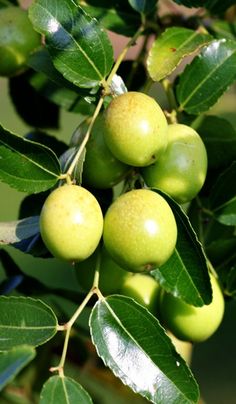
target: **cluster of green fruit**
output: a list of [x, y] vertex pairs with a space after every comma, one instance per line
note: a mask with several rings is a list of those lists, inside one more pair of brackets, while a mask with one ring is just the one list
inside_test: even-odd
[[[91, 288], [99, 253], [100, 269], [100, 280], [99, 287], [104, 294], [121, 293], [134, 298], [155, 315], [163, 319], [163, 324], [182, 340], [201, 341], [207, 338], [216, 330], [222, 319], [224, 308], [224, 300], [220, 289], [215, 279], [211, 276], [213, 299], [210, 305], [199, 308], [191, 306], [164, 292], [160, 293], [161, 289], [156, 280], [150, 276], [150, 271], [164, 264], [171, 256], [175, 248], [177, 237], [177, 228], [174, 215], [169, 205], [161, 195], [149, 188], [132, 189], [116, 198], [111, 204], [105, 214], [104, 218], [98, 201], [86, 187], [108, 188], [119, 182], [127, 176], [132, 167], [136, 169], [141, 168], [141, 174], [149, 187], [156, 187], [166, 192], [180, 203], [189, 201], [198, 193], [204, 182], [207, 168], [207, 158], [204, 145], [198, 134], [192, 129], [184, 125], [174, 124], [168, 126], [164, 113], [155, 100], [144, 94], [136, 92], [127, 92], [113, 99], [105, 111], [96, 121], [86, 148], [86, 154], [83, 170], [82, 182], [84, 186], [72, 185], [63, 185], [52, 192], [44, 203], [40, 217], [40, 228], [43, 241], [49, 250], [55, 257], [76, 263], [77, 276], [81, 287], [86, 291]], [[99, 244], [102, 237], [104, 245], [100, 249]]]

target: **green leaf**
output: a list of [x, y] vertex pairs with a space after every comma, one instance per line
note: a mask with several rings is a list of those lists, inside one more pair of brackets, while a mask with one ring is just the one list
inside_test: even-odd
[[183, 300], [187, 303], [196, 306], [200, 306], [211, 303], [212, 296], [211, 287], [206, 259], [203, 249], [193, 229], [187, 216], [178, 204], [165, 194], [159, 191], [158, 191], [166, 200], [174, 213], [178, 229], [178, 233], [176, 247], [174, 253], [165, 264], [150, 273], [159, 281], [161, 285], [166, 291]]
[[208, 166], [213, 169], [227, 167], [236, 159], [236, 132], [231, 123], [225, 119], [214, 116], [205, 116], [201, 122], [200, 126], [197, 128], [197, 132], [199, 133], [203, 140], [207, 150], [208, 162]]
[[212, 189], [210, 199], [210, 205], [212, 209], [217, 220], [221, 223], [231, 226], [236, 225], [236, 191], [234, 186], [236, 175], [236, 161], [221, 174]]
[[34, 358], [36, 353], [33, 347], [28, 346], [20, 345], [21, 346], [15, 347], [8, 351], [0, 353], [0, 390], [2, 390], [5, 386], [7, 384], [12, 380], [13, 380], [16, 375]]
[[66, 79], [78, 86], [88, 88], [95, 87], [102, 83], [112, 67], [113, 61], [113, 49], [106, 32], [102, 30], [97, 21], [89, 16], [81, 7], [77, 5], [71, 0], [53, 0], [49, 2], [46, 0], [36, 0], [30, 8], [29, 13], [30, 18], [35, 29], [45, 36], [46, 44], [55, 66], [63, 75]]
[[144, 13], [145, 14], [149, 13], [153, 10], [157, 3], [157, 0], [128, 0], [130, 5], [134, 8], [133, 9], [140, 13]]
[[147, 67], [150, 77], [155, 81], [159, 81], [169, 75], [178, 66], [182, 59], [196, 51], [210, 41], [212, 37], [200, 31], [195, 31], [181, 27], [172, 27], [166, 29], [153, 43], [147, 58]]
[[67, 377], [53, 376], [48, 379], [44, 385], [41, 393], [40, 398], [39, 404], [47, 404], [51, 403], [64, 404], [76, 404], [74, 403], [83, 404], [92, 404], [92, 400], [87, 392], [83, 388], [81, 385], [71, 378]]
[[98, 301], [94, 307], [90, 319], [90, 323], [92, 339], [100, 356], [104, 362], [113, 372], [117, 376], [127, 385], [132, 389], [154, 403], [166, 403], [170, 404], [178, 403], [185, 404], [198, 402], [198, 388], [192, 374], [183, 360], [176, 351], [170, 340], [156, 318], [150, 314], [147, 310], [132, 299], [124, 296], [114, 295]]
[[39, 233], [39, 217], [37, 216], [34, 216], [15, 221], [7, 222], [0, 222], [0, 245], [3, 244], [12, 244], [31, 237], [36, 234]]
[[57, 319], [50, 307], [39, 300], [27, 297], [10, 297], [0, 296], [0, 351], [8, 350], [15, 346], [24, 344], [28, 345], [37, 346], [43, 344], [53, 337], [57, 331]]
[[212, 42], [202, 50], [200, 55], [195, 58], [192, 63], [187, 66], [181, 75], [177, 89], [177, 98], [180, 105], [179, 109], [184, 110], [190, 114], [198, 114], [207, 110], [216, 103], [219, 98], [233, 82], [236, 78], [236, 41], [221, 39]]
[[60, 167], [59, 162], [54, 152], [47, 147], [18, 136], [6, 130], [0, 124], [0, 180], [23, 192], [34, 193], [40, 192], [48, 189], [55, 185], [60, 174]]

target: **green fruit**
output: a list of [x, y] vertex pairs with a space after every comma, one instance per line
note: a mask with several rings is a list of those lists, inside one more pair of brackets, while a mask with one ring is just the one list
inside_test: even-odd
[[90, 138], [86, 146], [86, 154], [84, 163], [83, 168], [82, 179], [83, 183], [84, 183], [90, 187], [99, 188], [106, 189], [104, 188], [109, 188], [121, 181], [126, 175], [130, 169], [130, 167], [115, 158], [113, 154], [111, 153], [104, 140], [104, 120], [102, 116], [99, 116], [96, 120], [91, 133]]
[[211, 336], [218, 328], [222, 320], [224, 312], [224, 298], [219, 285], [216, 279], [213, 275], [210, 275], [213, 296], [212, 301], [209, 305], [205, 305], [201, 307], [196, 307], [188, 304], [168, 293], [163, 293], [160, 304], [160, 310], [163, 321], [167, 328], [178, 338], [182, 340], [194, 342], [200, 342], [205, 340]]
[[18, 7], [10, 6], [0, 9], [0, 76], [8, 77], [16, 74], [24, 70], [28, 58], [31, 52], [36, 48], [40, 46], [41, 39], [39, 34], [35, 32], [26, 11]]
[[175, 247], [177, 235], [177, 229], [175, 219], [171, 209], [166, 201], [160, 195], [153, 191], [145, 189], [133, 190], [122, 195], [115, 200], [106, 213], [104, 221], [104, 231], [103, 235], [105, 246], [114, 260], [123, 268], [133, 272], [147, 272], [165, 263], [172, 254]]
[[126, 277], [120, 290], [120, 293], [133, 298], [137, 302], [146, 307], [152, 314], [157, 315], [158, 307], [158, 300], [160, 287], [156, 280], [148, 275], [142, 274], [136, 273], [138, 274], [133, 274], [127, 277]]
[[123, 162], [132, 166], [146, 166], [157, 160], [166, 147], [167, 143], [167, 139], [166, 135], [167, 129], [167, 122], [164, 114], [160, 107], [154, 99], [147, 95], [137, 92], [127, 92], [113, 99], [106, 110], [104, 116], [105, 121], [104, 125], [105, 129], [104, 134], [105, 140], [112, 153], [118, 159]]
[[197, 132], [190, 127], [182, 124], [171, 124], [168, 129], [168, 144], [165, 152], [160, 156], [159, 160], [152, 165], [142, 170], [142, 174], [145, 181], [148, 186], [157, 188], [167, 193], [168, 194], [179, 203], [184, 203], [190, 201], [198, 194], [204, 183], [207, 171], [207, 153], [203, 142]]
[[76, 261], [81, 261], [89, 257], [95, 250], [101, 238], [103, 227], [103, 217], [100, 206], [94, 196], [88, 190], [76, 185], [65, 185], [54, 190], [47, 198], [43, 206], [40, 216], [40, 230], [42, 238], [49, 251], [57, 258], [73, 262]]
[[[129, 274], [118, 265], [114, 262], [104, 247], [101, 250], [100, 264], [99, 287], [102, 293], [106, 295], [118, 293], [124, 281]], [[93, 283], [96, 265], [99, 251], [95, 251], [92, 256], [76, 265], [76, 276], [78, 280], [79, 284], [85, 292], [88, 292], [92, 286]]]

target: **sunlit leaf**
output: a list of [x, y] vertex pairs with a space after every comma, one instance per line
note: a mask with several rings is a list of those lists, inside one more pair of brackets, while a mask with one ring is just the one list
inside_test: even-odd
[[182, 59], [196, 51], [211, 40], [211, 36], [200, 32], [202, 31], [195, 31], [181, 27], [172, 27], [165, 30], [162, 35], [157, 38], [153, 43], [148, 55], [147, 64], [148, 71], [151, 77], [155, 81], [159, 81], [167, 76], [178, 66]]
[[147, 310], [130, 298], [124, 296], [114, 295], [102, 300], [98, 301], [92, 311], [90, 319], [90, 323], [92, 338], [99, 355], [103, 360], [106, 366], [110, 367], [113, 373], [136, 392], [141, 394], [153, 403], [165, 403], [172, 404], [176, 403], [187, 404], [198, 402], [198, 388], [191, 372], [183, 360], [176, 351], [170, 340], [156, 318], [150, 314]]
[[106, 33], [99, 25], [97, 21], [89, 16], [85, 11], [72, 0], [52, 0], [49, 2], [46, 0], [36, 0], [30, 8], [29, 13], [30, 18], [36, 30], [45, 35], [46, 44], [54, 65], [63, 75], [68, 80], [80, 87], [95, 87], [104, 81], [111, 68], [113, 61], [113, 49]]

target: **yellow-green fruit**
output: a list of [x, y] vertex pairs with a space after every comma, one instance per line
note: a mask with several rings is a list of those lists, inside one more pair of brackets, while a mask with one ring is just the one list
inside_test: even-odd
[[197, 132], [190, 127], [182, 124], [173, 124], [168, 126], [168, 144], [164, 153], [160, 156], [159, 160], [152, 165], [142, 170], [142, 174], [145, 181], [148, 186], [157, 188], [167, 193], [168, 194], [179, 203], [184, 203], [190, 201], [198, 194], [204, 183], [207, 171], [207, 155], [204, 143], [203, 142]]
[[110, 206], [105, 216], [104, 223], [104, 231], [103, 235], [105, 246], [107, 250], [115, 261], [123, 268], [133, 272], [148, 272], [154, 268], [160, 266], [165, 263], [172, 254], [175, 247], [177, 235], [177, 229], [174, 216], [170, 207], [163, 197], [153, 191], [145, 189], [139, 189], [127, 192], [116, 199]]
[[4, 76], [8, 77], [16, 74], [22, 71], [25, 67], [28, 58], [31, 52], [40, 45], [41, 40], [39, 35], [33, 28], [28, 16], [27, 12], [19, 7], [11, 6], [0, 9], [0, 76]]
[[[121, 268], [118, 264], [115, 263], [107, 252], [105, 248], [103, 247], [100, 252], [101, 256], [100, 257], [99, 285], [101, 292], [105, 295], [113, 294], [119, 292], [122, 285], [124, 281], [129, 275], [129, 273]], [[78, 280], [79, 284], [86, 293], [91, 288], [93, 283], [96, 265], [98, 257], [98, 251], [95, 251], [90, 257], [82, 262], [78, 263], [75, 268], [76, 270], [76, 276]]]
[[119, 160], [113, 155], [107, 146], [104, 140], [104, 120], [102, 115], [96, 119], [88, 142], [86, 146], [86, 152], [85, 159], [83, 167], [82, 180], [85, 184], [91, 187], [104, 189], [112, 187], [124, 178], [130, 169], [130, 167]]
[[103, 229], [103, 217], [101, 209], [95, 197], [88, 190], [76, 185], [64, 185], [56, 189], [49, 195], [44, 204], [40, 216], [40, 230], [42, 238], [49, 251], [57, 258], [73, 262], [76, 261], [81, 261], [89, 257], [95, 250], [100, 240]]
[[120, 290], [120, 293], [125, 295], [131, 297], [139, 303], [147, 308], [152, 314], [157, 315], [158, 307], [158, 302], [160, 287], [157, 281], [149, 275], [136, 273], [129, 276], [125, 279]]
[[112, 153], [116, 158], [125, 163], [132, 166], [146, 166], [157, 160], [157, 159], [165, 149], [167, 144], [167, 122], [164, 113], [156, 101], [149, 96], [139, 92], [127, 92], [113, 99], [109, 105], [105, 112], [105, 129], [104, 134], [105, 140]]
[[214, 276], [210, 275], [212, 290], [212, 301], [209, 305], [205, 305], [201, 307], [196, 307], [188, 304], [168, 293], [164, 293], [161, 299], [160, 306], [160, 310], [163, 321], [166, 326], [175, 336], [181, 340], [196, 342], [202, 342], [211, 336], [218, 328], [222, 320], [224, 313], [224, 298], [218, 282]]

